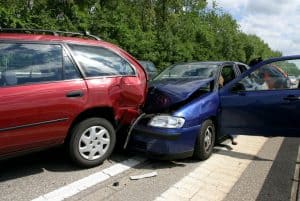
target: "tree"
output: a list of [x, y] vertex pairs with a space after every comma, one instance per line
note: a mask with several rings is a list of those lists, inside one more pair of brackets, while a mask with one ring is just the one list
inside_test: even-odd
[[171, 64], [177, 62], [197, 60], [199, 61], [214, 60], [234, 60], [247, 63], [254, 58], [259, 57], [266, 58], [282, 55], [277, 51], [273, 51], [265, 42], [255, 35], [247, 35], [241, 31], [238, 24], [231, 15], [223, 11], [214, 5], [212, 9], [207, 9], [207, 4], [205, 0], [84, 0], [58, 0], [54, 1], [50, 0], [0, 0], [0, 27], [46, 29], [72, 31], [81, 31], [88, 30], [95, 35], [97, 35], [104, 40], [115, 43], [128, 51], [139, 59], [150, 60], [156, 64], [162, 69]]

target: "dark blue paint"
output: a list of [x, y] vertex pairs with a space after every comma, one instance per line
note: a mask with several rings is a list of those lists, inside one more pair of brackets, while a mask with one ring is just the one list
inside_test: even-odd
[[[146, 105], [144, 109], [147, 113], [167, 113], [174, 116], [185, 117], [185, 123], [183, 128], [175, 129], [158, 128], [149, 126], [148, 123], [150, 119], [146, 120], [142, 120], [136, 125], [131, 138], [130, 148], [149, 153], [159, 155], [178, 155], [182, 153], [187, 153], [192, 154], [197, 137], [200, 131], [202, 122], [210, 118], [216, 118], [218, 113], [219, 105], [219, 97], [218, 90], [216, 86], [216, 77], [202, 80], [188, 79], [168, 79], [157, 82], [152, 82], [150, 86]], [[180, 137], [176, 140], [164, 140], [153, 137], [145, 136], [135, 132], [135, 130], [144, 129], [148, 129], [154, 132], [161, 132], [168, 135], [172, 135], [174, 133], [181, 133]], [[200, 90], [202, 91], [200, 96], [194, 95]], [[157, 101], [162, 97], [164, 97], [165, 102]], [[218, 71], [221, 71], [222, 64], [221, 62]], [[142, 144], [144, 146], [138, 146]]]
[[[170, 79], [166, 79], [161, 81], [156, 81], [152, 82], [150, 86], [146, 104], [145, 105], [145, 110], [148, 111], [154, 112], [158, 111], [162, 111], [163, 109], [168, 108], [182, 102], [186, 100], [202, 87], [208, 87], [209, 89], [209, 84], [215, 79], [213, 78], [201, 80], [193, 79]], [[158, 94], [165, 98], [163, 100], [157, 100]]]
[[184, 117], [186, 121], [184, 127], [189, 127], [199, 125], [205, 120], [209, 118], [214, 118], [217, 116], [219, 101], [218, 91], [214, 91], [208, 93], [193, 100], [182, 107], [175, 111], [174, 111], [173, 115], [176, 116]]
[[151, 87], [155, 88], [155, 89], [163, 91], [167, 93], [171, 96], [172, 103], [174, 104], [185, 100], [189, 97], [196, 91], [203, 86], [204, 86], [211, 82], [215, 78], [206, 79], [202, 80], [183, 78], [179, 78], [181, 79], [167, 79], [157, 82], [155, 82], [151, 83]]
[[[163, 154], [167, 155], [193, 151], [197, 136], [200, 130], [202, 122], [210, 118], [216, 120], [218, 128], [217, 139], [226, 135], [233, 134], [285, 136], [300, 136], [300, 101], [289, 101], [284, 98], [290, 95], [300, 96], [300, 89], [280, 90], [258, 91], [251, 91], [236, 93], [231, 91], [232, 87], [243, 78], [262, 66], [269, 63], [286, 60], [295, 59], [300, 59], [300, 56], [284, 57], [276, 58], [261, 62], [228, 83], [220, 90], [216, 87], [211, 91], [196, 98], [189, 99], [198, 89], [212, 82], [213, 79], [193, 81], [195, 80], [170, 80], [166, 82], [154, 83], [151, 90], [156, 89], [157, 91], [150, 91], [148, 98], [150, 101], [158, 92], [162, 96], [167, 96], [167, 104], [148, 102], [147, 109], [156, 113], [167, 113], [176, 116], [184, 117], [186, 121], [182, 129], [173, 129], [155, 128], [147, 125], [149, 121], [141, 121], [137, 126], [169, 134], [181, 132], [180, 138], [174, 141], [168, 140], [163, 140], [150, 137], [143, 137], [136, 133], [131, 137], [131, 148], [150, 153]], [[178, 103], [184, 103], [170, 110], [163, 110], [172, 106]], [[145, 144], [142, 148], [135, 145], [140, 143]], [[219, 71], [222, 69], [220, 65]], [[237, 73], [239, 71], [236, 66]]]
[[181, 133], [180, 137], [175, 141], [167, 140], [163, 140], [155, 138], [142, 136], [137, 133], [133, 133], [131, 140], [131, 148], [136, 148], [135, 144], [145, 143], [144, 150], [138, 149], [141, 151], [158, 154], [176, 155], [185, 152], [193, 152], [196, 139], [201, 127], [201, 123], [205, 120], [211, 118], [215, 118], [217, 114], [218, 110], [219, 100], [218, 92], [214, 91], [197, 98], [185, 105], [180, 108], [172, 113], [173, 116], [179, 116], [185, 118], [185, 123], [183, 127], [184, 128], [174, 129], [158, 128], [149, 126], [147, 125], [148, 121], [140, 122], [135, 128], [145, 128], [155, 132], [162, 132], [167, 134], [172, 135], [172, 133]]
[[[130, 144], [131, 146], [135, 146], [135, 144], [139, 144], [144, 143], [146, 147], [140, 148], [140, 151], [157, 154], [179, 154], [185, 152], [192, 152], [194, 148], [193, 144], [195, 143], [195, 140], [201, 125], [197, 125], [192, 127], [176, 129], [176, 132], [180, 132], [181, 133], [180, 137], [176, 140], [163, 140], [151, 137], [139, 135], [133, 135], [133, 137]], [[172, 134], [173, 133], [169, 129], [165, 129], [166, 134], [168, 131], [171, 136]], [[142, 127], [144, 125], [138, 125], [138, 127]], [[139, 147], [134, 147], [137, 148]]]

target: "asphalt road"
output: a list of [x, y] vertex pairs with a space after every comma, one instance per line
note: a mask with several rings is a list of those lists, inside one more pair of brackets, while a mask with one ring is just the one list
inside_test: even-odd
[[294, 200], [296, 194], [292, 194], [294, 180], [299, 181], [299, 174], [297, 179], [294, 176], [296, 165], [299, 161], [297, 161], [298, 153], [300, 142], [300, 138], [270, 138], [262, 148], [253, 161], [247, 168], [226, 198], [225, 201], [238, 200], [248, 200], [267, 201], [265, 200], [279, 201], [290, 200], [294, 195]]
[[[76, 167], [69, 159], [62, 148], [56, 148], [42, 152], [28, 155], [3, 161], [0, 162], [0, 201], [15, 201], [32, 200], [60, 188], [84, 178], [92, 174], [106, 169], [136, 155], [132, 153], [115, 152], [109, 160], [99, 167], [83, 170]], [[215, 154], [219, 157], [229, 157], [238, 160], [250, 160], [249, 164], [235, 183], [229, 192], [227, 192], [224, 200], [288, 200], [291, 198], [294, 185], [294, 177], [297, 161], [298, 150], [300, 143], [300, 138], [269, 138], [260, 150], [256, 156], [230, 151], [231, 145], [224, 146], [221, 150], [217, 149]], [[175, 161], [161, 161], [146, 159], [142, 163], [104, 181], [100, 182], [89, 188], [81, 191], [65, 200], [134, 200], [138, 201], [142, 200], [147, 201], [153, 200], [162, 194], [179, 181], [197, 168], [202, 165], [209, 164], [210, 160], [201, 162], [190, 159]], [[137, 175], [152, 172], [155, 171], [159, 174], [155, 177], [134, 181], [129, 179], [129, 175]], [[204, 181], [210, 178], [203, 178]]]
[[106, 161], [100, 166], [89, 169], [81, 169], [77, 167], [72, 163], [62, 147], [58, 147], [49, 150], [28, 155], [22, 157], [14, 158], [0, 162], [0, 200], [7, 200], [16, 201], [31, 200], [39, 196], [82, 178], [113, 165], [130, 157], [130, 154], [126, 154], [114, 153], [110, 159]]

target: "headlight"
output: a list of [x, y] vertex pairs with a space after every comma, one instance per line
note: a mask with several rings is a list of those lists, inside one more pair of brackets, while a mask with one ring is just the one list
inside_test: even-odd
[[148, 125], [155, 127], [168, 128], [180, 128], [184, 125], [185, 119], [181, 117], [177, 117], [166, 115], [158, 115], [154, 117], [150, 120], [150, 121]]

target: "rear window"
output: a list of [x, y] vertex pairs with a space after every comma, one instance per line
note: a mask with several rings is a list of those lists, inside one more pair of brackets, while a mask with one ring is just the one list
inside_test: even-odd
[[77, 61], [79, 62], [84, 72], [87, 77], [108, 76], [116, 76], [120, 75], [127, 76], [131, 76], [135, 75], [135, 71], [127, 61], [121, 57], [114, 53], [104, 48], [92, 46], [74, 45], [69, 45], [73, 52]]
[[249, 69], [244, 65], [240, 65], [239, 63], [238, 67], [241, 73], [245, 72], [245, 71]]
[[155, 66], [152, 62], [146, 61], [140, 61], [140, 63], [147, 71], [151, 72], [155, 72], [156, 71], [156, 67]]

